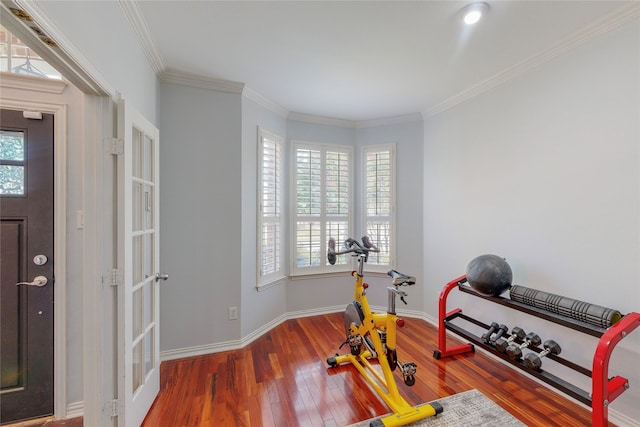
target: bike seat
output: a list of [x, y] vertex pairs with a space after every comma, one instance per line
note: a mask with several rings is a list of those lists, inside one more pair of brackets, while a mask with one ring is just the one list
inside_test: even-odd
[[410, 276], [397, 272], [399, 271], [393, 270], [389, 270], [387, 274], [394, 279], [393, 284], [394, 286], [411, 285], [415, 284], [416, 280], [415, 277]]

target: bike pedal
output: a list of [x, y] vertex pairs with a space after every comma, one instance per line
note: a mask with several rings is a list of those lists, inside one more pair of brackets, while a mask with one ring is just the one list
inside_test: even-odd
[[401, 366], [402, 372], [404, 376], [408, 376], [415, 375], [415, 374], [417, 370], [417, 365], [413, 362], [408, 362], [406, 363], [405, 363]]
[[350, 335], [347, 340], [348, 344], [352, 347], [358, 346], [362, 344], [362, 337], [359, 335]]

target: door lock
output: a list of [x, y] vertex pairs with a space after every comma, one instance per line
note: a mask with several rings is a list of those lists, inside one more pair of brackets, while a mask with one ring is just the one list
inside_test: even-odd
[[155, 278], [156, 282], [157, 282], [161, 280], [168, 280], [169, 277], [168, 274], [164, 274], [156, 273]]
[[44, 276], [36, 276], [32, 282], [20, 282], [15, 285], [22, 285], [31, 286], [42, 287], [46, 285], [48, 281], [48, 279]]
[[33, 259], [34, 264], [41, 266], [47, 263], [48, 261], [48, 259], [46, 255], [45, 255], [39, 254], [41, 255], [36, 255]]

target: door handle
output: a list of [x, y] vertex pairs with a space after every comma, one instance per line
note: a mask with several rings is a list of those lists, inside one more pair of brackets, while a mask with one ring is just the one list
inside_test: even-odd
[[36, 276], [32, 282], [20, 282], [15, 285], [23, 285], [41, 287], [45, 286], [47, 284], [48, 280], [45, 276]]
[[156, 273], [155, 278], [156, 282], [160, 281], [161, 280], [168, 280], [169, 276], [166, 274], [164, 274]]

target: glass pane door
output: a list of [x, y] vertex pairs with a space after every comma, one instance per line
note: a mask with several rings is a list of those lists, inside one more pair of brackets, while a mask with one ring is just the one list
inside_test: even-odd
[[124, 284], [120, 289], [119, 308], [120, 327], [123, 347], [121, 368], [124, 380], [119, 386], [120, 395], [124, 397], [124, 415], [119, 417], [119, 426], [137, 426], [142, 422], [159, 389], [159, 349], [158, 336], [159, 298], [157, 278], [159, 255], [158, 224], [158, 132], [156, 128], [121, 100], [119, 106], [119, 123], [121, 127], [119, 134], [123, 138], [124, 148], [122, 158], [119, 162], [122, 166], [122, 171], [119, 175], [123, 209], [119, 209], [122, 215], [122, 259]]

